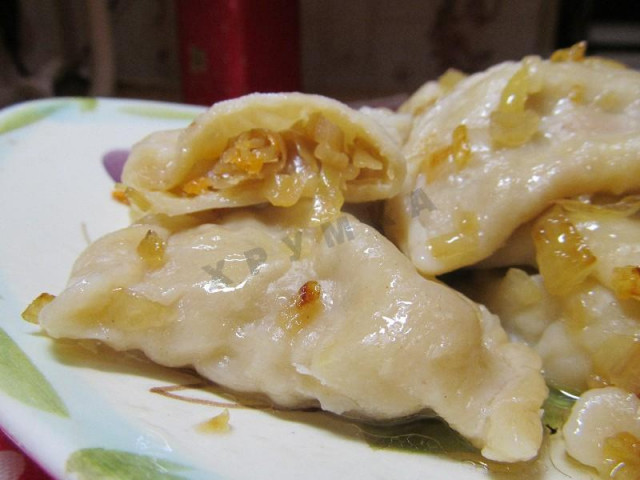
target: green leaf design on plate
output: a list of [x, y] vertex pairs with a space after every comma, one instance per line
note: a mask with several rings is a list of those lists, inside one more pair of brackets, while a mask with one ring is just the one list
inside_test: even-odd
[[90, 112], [96, 110], [98, 103], [98, 99], [94, 97], [78, 97], [75, 99], [77, 103], [78, 101], [79, 107], [81, 112]]
[[190, 121], [194, 120], [199, 113], [182, 109], [176, 109], [168, 107], [164, 107], [151, 105], [128, 105], [119, 108], [119, 111], [127, 114], [153, 118], [176, 120], [183, 120]]
[[106, 480], [110, 479], [119, 480], [157, 479], [162, 480], [182, 480], [186, 478], [170, 473], [189, 470], [189, 468], [179, 464], [150, 456], [131, 453], [124, 451], [99, 448], [89, 448], [76, 451], [67, 459], [66, 468], [68, 473], [76, 473], [79, 480]]
[[34, 365], [28, 357], [7, 334], [4, 330], [0, 329], [0, 389], [21, 402], [44, 411], [65, 417], [69, 417], [69, 412], [59, 396], [45, 377]]
[[0, 134], [2, 134], [24, 127], [37, 122], [51, 115], [69, 103], [66, 102], [56, 102], [58, 103], [45, 104], [47, 105], [35, 104], [27, 105], [17, 110], [0, 121]]

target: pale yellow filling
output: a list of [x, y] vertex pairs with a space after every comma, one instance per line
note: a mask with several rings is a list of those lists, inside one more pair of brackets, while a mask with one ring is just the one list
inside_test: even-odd
[[382, 157], [366, 142], [358, 137], [348, 142], [343, 131], [335, 124], [322, 115], [317, 114], [304, 121], [299, 121], [286, 130], [277, 132], [269, 129], [253, 129], [242, 133], [229, 141], [221, 155], [215, 159], [199, 162], [187, 179], [173, 193], [182, 196], [196, 196], [215, 191], [226, 191], [231, 193], [237, 188], [253, 188], [259, 190], [272, 205], [283, 207], [293, 206], [302, 198], [314, 198], [317, 204], [328, 211], [327, 218], [339, 211], [343, 203], [347, 182], [360, 183], [376, 183], [393, 178], [393, 173], [387, 169]]

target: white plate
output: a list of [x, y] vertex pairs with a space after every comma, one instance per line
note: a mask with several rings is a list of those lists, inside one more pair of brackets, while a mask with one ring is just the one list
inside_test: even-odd
[[[20, 312], [42, 291], [57, 293], [64, 287], [71, 265], [88, 241], [128, 224], [127, 209], [110, 198], [113, 184], [101, 161], [108, 151], [125, 149], [154, 130], [184, 127], [202, 108], [162, 103], [104, 99], [49, 99], [22, 104], [0, 111], [0, 313], [0, 426], [56, 478], [127, 478], [249, 479], [268, 478], [313, 480], [326, 478], [439, 479], [535, 478], [539, 479], [596, 478], [593, 474], [575, 469], [556, 441], [550, 446], [550, 457], [528, 469], [517, 468], [509, 474], [489, 473], [476, 457], [449, 449], [449, 453], [439, 454], [381, 447], [353, 423], [318, 412], [286, 412], [231, 407], [229, 433], [201, 433], [196, 426], [222, 412], [225, 399], [212, 389], [171, 390], [176, 386], [202, 382], [193, 373], [158, 367], [136, 357], [102, 351], [94, 353], [69, 343], [55, 343], [39, 332], [39, 328], [20, 319]], [[412, 435], [396, 438], [395, 443], [433, 446], [452, 437], [446, 433], [446, 439]]]

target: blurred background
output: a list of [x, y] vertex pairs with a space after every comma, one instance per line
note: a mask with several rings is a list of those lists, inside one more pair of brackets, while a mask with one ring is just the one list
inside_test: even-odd
[[549, 55], [551, 51], [586, 39], [589, 43], [589, 53], [609, 56], [640, 69], [640, 2], [636, 0], [396, 0], [390, 3], [377, 0], [279, 0], [265, 1], [233, 0], [0, 0], [0, 107], [24, 100], [53, 96], [84, 95], [150, 99], [206, 105], [254, 91], [301, 91], [324, 94], [349, 102], [377, 98], [400, 99], [451, 66], [472, 74], [493, 64], [531, 54]]

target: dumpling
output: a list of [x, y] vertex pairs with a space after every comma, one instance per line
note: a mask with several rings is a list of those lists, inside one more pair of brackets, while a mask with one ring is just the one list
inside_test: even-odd
[[640, 334], [640, 301], [618, 299], [613, 292], [592, 279], [585, 282], [569, 294], [561, 297], [552, 295], [545, 289], [542, 278], [539, 274], [532, 275], [513, 267], [503, 275], [492, 272], [477, 272], [472, 287], [463, 288], [473, 299], [484, 304], [499, 316], [506, 331], [516, 340], [525, 342], [534, 348], [542, 358], [545, 378], [550, 386], [578, 394], [594, 386], [615, 385], [634, 391], [640, 391], [640, 377], [636, 362], [640, 354], [640, 348], [636, 339]]
[[505, 328], [512, 336], [529, 344], [541, 355], [546, 379], [552, 386], [577, 393], [599, 386], [614, 385], [636, 393], [640, 393], [640, 344], [637, 340], [640, 334], [640, 197], [632, 196], [605, 203], [571, 200], [560, 201], [531, 224], [540, 274], [531, 274], [513, 267], [503, 275], [495, 272], [476, 273], [471, 284], [461, 287], [471, 298], [484, 304], [493, 312], [499, 315]]
[[129, 199], [135, 209], [144, 213], [183, 214], [215, 208], [235, 207], [265, 203], [283, 207], [293, 205], [303, 198], [314, 198], [314, 219], [319, 223], [335, 218], [344, 202], [362, 202], [389, 198], [397, 193], [404, 179], [405, 167], [398, 144], [375, 120], [335, 100], [315, 95], [290, 93], [286, 94], [254, 94], [216, 104], [183, 130], [156, 132], [134, 146], [123, 170], [123, 183], [128, 187]]
[[586, 278], [590, 276], [614, 292], [621, 299], [633, 298], [640, 300], [640, 228], [640, 196], [635, 195], [603, 203], [586, 199], [560, 201], [534, 222], [532, 232], [536, 253], [536, 262], [545, 280], [545, 286], [552, 294], [561, 295], [569, 292]]
[[404, 145], [411, 131], [412, 116], [407, 113], [399, 113], [384, 107], [373, 107], [363, 106], [358, 110], [362, 113], [370, 117], [385, 129], [385, 130], [396, 142], [400, 146]]
[[578, 399], [572, 409], [571, 414], [563, 428], [563, 433], [567, 451], [571, 456], [584, 464], [596, 468], [604, 478], [636, 479], [640, 477], [640, 401], [636, 395], [617, 388], [609, 387], [588, 391]]
[[469, 267], [472, 268], [495, 268], [516, 266], [536, 268], [535, 249], [531, 233], [532, 229], [532, 222], [528, 222], [519, 226], [512, 234], [507, 241], [490, 256], [483, 260]]
[[164, 222], [140, 223], [108, 235], [91, 245], [76, 262], [67, 288], [41, 311], [38, 322], [51, 337], [101, 340], [117, 350], [139, 349], [156, 362], [173, 367], [192, 365], [200, 374], [232, 390], [265, 394], [280, 406], [292, 408], [315, 406], [339, 414], [374, 420], [396, 419], [432, 410], [478, 447], [486, 458], [511, 462], [535, 457], [542, 440], [541, 405], [547, 394], [538, 356], [526, 346], [510, 343], [497, 318], [450, 288], [420, 276], [407, 258], [379, 233], [346, 213], [321, 228], [301, 228], [290, 219], [291, 209], [268, 208], [261, 211], [238, 211], [220, 218], [217, 223], [178, 227]]
[[[583, 195], [577, 198], [555, 201], [558, 206], [555, 210], [555, 215], [559, 213], [572, 224], [586, 241], [596, 257], [603, 259], [594, 265], [600, 276], [600, 280], [610, 286], [613, 268], [640, 264], [640, 245], [636, 240], [640, 235], [636, 212], [640, 212], [640, 195], [631, 195], [616, 201], [616, 197], [606, 196], [597, 196], [591, 197]], [[539, 217], [531, 221], [520, 225], [502, 247], [497, 250], [488, 258], [472, 266], [474, 268], [489, 268], [519, 266], [538, 268], [533, 234], [535, 225], [539, 221]], [[559, 218], [553, 219], [546, 215], [547, 221], [558, 222]], [[593, 222], [597, 223], [597, 228], [593, 228]]]
[[425, 83], [408, 98], [398, 109], [399, 113], [408, 114], [415, 118], [421, 117], [435, 104], [437, 100], [445, 95], [452, 90], [455, 85], [465, 77], [465, 74], [455, 69], [449, 69], [436, 81], [431, 80]]
[[518, 63], [508, 62], [462, 80], [446, 95], [438, 99], [415, 124], [404, 150], [408, 164], [408, 175], [402, 194], [388, 202], [386, 232], [424, 274], [436, 275], [474, 264], [490, 256], [504, 244], [519, 226], [535, 218], [555, 200], [585, 194], [601, 193], [620, 194], [640, 190], [640, 73], [602, 60], [588, 58], [564, 62], [544, 61], [536, 57], [528, 57]]

